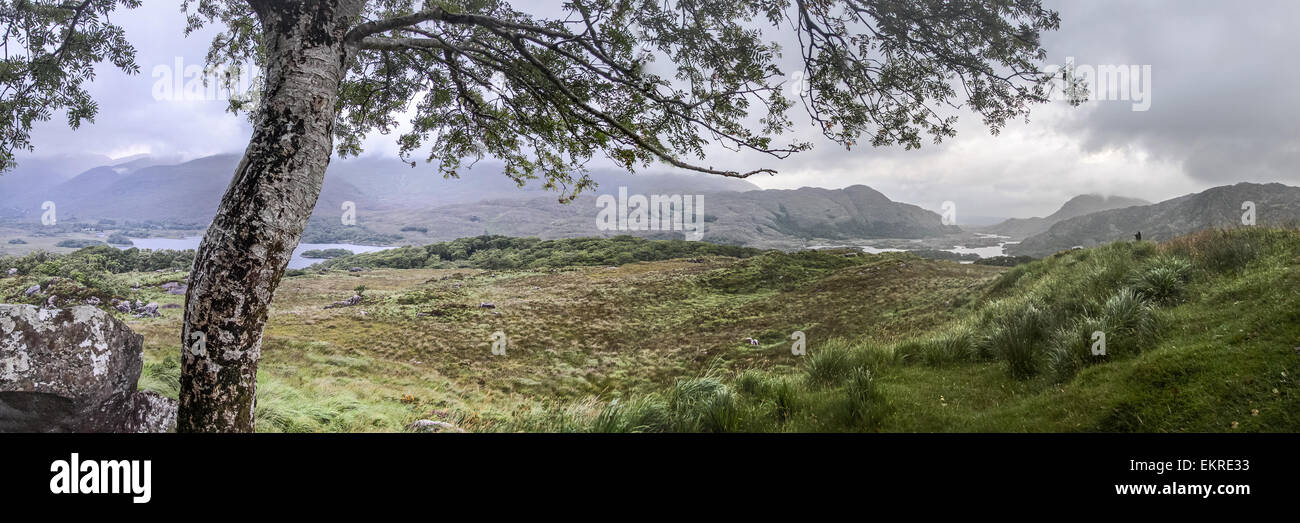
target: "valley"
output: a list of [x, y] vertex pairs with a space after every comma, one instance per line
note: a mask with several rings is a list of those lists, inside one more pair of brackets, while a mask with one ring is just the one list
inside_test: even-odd
[[[793, 252], [741, 250], [641, 261], [631, 254], [705, 248], [708, 244], [635, 240], [524, 244], [549, 250], [529, 254], [514, 244], [479, 243], [475, 255], [422, 268], [384, 268], [402, 257], [400, 249], [340, 258], [286, 278], [274, 301], [263, 347], [256, 416], [261, 432], [401, 431], [418, 420], [437, 420], [466, 431], [1212, 431], [1294, 431], [1298, 425], [1296, 344], [1300, 339], [1300, 232], [1281, 229], [1210, 231], [1164, 243], [1119, 243], [1066, 253], [1012, 268], [923, 259], [908, 253], [863, 254], [844, 249]], [[115, 296], [159, 304], [159, 318], [122, 316], [144, 339], [146, 365], [140, 388], [176, 397], [182, 296], [167, 293], [162, 284], [185, 279], [185, 271], [124, 272], [81, 282], [73, 261], [52, 265], [7, 258], [21, 274], [0, 280], [0, 299], [8, 303], [36, 302], [55, 292], [64, 300]], [[1111, 355], [1100, 360], [1086, 356], [1086, 336], [1071, 337], [1097, 323], [1110, 332]], [[807, 356], [791, 354], [793, 332], [806, 334]], [[504, 356], [491, 354], [496, 331], [509, 338]], [[356, 293], [363, 297], [353, 306], [325, 308]], [[35, 296], [23, 295], [32, 284], [43, 285]], [[515, 263], [483, 268], [513, 257]]]

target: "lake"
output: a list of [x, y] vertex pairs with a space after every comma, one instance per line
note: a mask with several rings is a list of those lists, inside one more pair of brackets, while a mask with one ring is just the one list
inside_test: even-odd
[[[975, 254], [983, 258], [988, 258], [1006, 255], [1004, 248], [1008, 245], [1018, 244], [1018, 241], [1004, 241], [1010, 240], [1010, 236], [1003, 236], [994, 234], [976, 233], [976, 236], [982, 239], [989, 239], [1000, 240], [997, 245], [980, 247], [968, 247], [961, 245], [956, 245], [951, 248], [941, 249], [933, 249], [960, 254]], [[853, 247], [870, 254], [878, 254], [892, 252], [902, 252], [913, 249], [889, 248], [880, 248], [868, 246]], [[842, 248], [847, 246], [829, 245], [810, 246], [811, 249]], [[962, 261], [959, 263], [973, 263], [970, 261]]]
[[[288, 269], [300, 269], [325, 260], [319, 259], [310, 259], [300, 256], [304, 252], [310, 250], [337, 249], [345, 249], [357, 253], [373, 252], [389, 249], [393, 247], [370, 246], [347, 244], [320, 244], [302, 243], [294, 250], [292, 258], [288, 265]], [[132, 238], [133, 246], [141, 249], [164, 250], [197, 250], [202, 238], [198, 236], [179, 239], [169, 238]], [[131, 248], [127, 246], [114, 245], [121, 249]]]
[[[944, 249], [950, 252], [961, 254], [973, 253], [978, 255], [982, 258], [987, 258], [1007, 255], [1005, 254], [1005, 246], [1021, 243], [1018, 241], [1000, 241], [997, 246], [977, 247], [967, 247], [959, 245], [952, 249]], [[976, 233], [977, 236], [981, 238], [1003, 240], [1009, 240], [1010, 236], [1003, 236], [994, 234]]]

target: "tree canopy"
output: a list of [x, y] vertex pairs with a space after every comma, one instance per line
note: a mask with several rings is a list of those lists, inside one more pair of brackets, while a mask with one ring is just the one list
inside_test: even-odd
[[35, 123], [51, 120], [56, 110], [65, 110], [68, 125], [75, 129], [84, 121], [92, 121], [99, 107], [85, 89], [84, 83], [95, 78], [95, 67], [104, 61], [125, 72], [133, 74], [140, 70], [135, 63], [135, 50], [127, 40], [122, 28], [111, 22], [110, 13], [119, 8], [134, 8], [140, 6], [140, 0], [89, 0], [67, 1], [11, 0], [0, 3], [0, 26], [4, 28], [0, 64], [0, 173], [15, 166], [15, 151], [33, 151], [30, 132]]
[[[810, 148], [808, 141], [782, 137], [796, 126], [791, 111], [800, 105], [821, 135], [848, 148], [858, 145], [919, 147], [927, 137], [936, 142], [955, 134], [953, 108], [965, 107], [979, 114], [994, 133], [1009, 119], [1025, 116], [1031, 103], [1046, 100], [1045, 84], [1052, 76], [1037, 66], [1045, 57], [1039, 33], [1059, 27], [1059, 17], [1036, 0], [567, 0], [547, 17], [529, 13], [504, 0], [371, 0], [346, 37], [352, 46], [334, 128], [338, 154], [359, 154], [366, 135], [395, 133], [403, 160], [427, 159], [445, 175], [455, 176], [466, 162], [492, 156], [504, 161], [506, 174], [519, 183], [538, 177], [570, 198], [592, 184], [581, 167], [599, 155], [631, 171], [660, 161], [679, 168], [732, 177], [775, 172], [769, 165], [742, 170], [710, 166], [704, 162], [707, 144], [762, 153], [778, 159]], [[238, 0], [185, 0], [190, 32], [215, 22], [222, 28], [206, 56], [212, 66], [232, 71], [247, 61], [266, 64], [255, 10], [259, 2]], [[801, 71], [781, 69], [782, 52], [799, 52]], [[782, 49], [775, 40], [780, 35], [797, 34], [798, 50]], [[233, 99], [230, 108], [240, 112], [253, 100]]]

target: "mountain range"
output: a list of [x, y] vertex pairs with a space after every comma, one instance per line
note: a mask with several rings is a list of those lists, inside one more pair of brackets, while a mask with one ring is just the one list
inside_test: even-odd
[[[675, 235], [656, 231], [603, 231], [596, 228], [597, 196], [625, 190], [630, 194], [702, 195], [705, 203], [706, 241], [759, 246], [796, 246], [809, 239], [918, 238], [952, 234], [960, 229], [942, 225], [938, 214], [913, 205], [895, 202], [869, 187], [858, 185], [842, 189], [762, 190], [745, 180], [693, 174], [629, 173], [612, 170], [593, 170], [598, 188], [568, 204], [558, 203], [559, 193], [545, 190], [536, 179], [520, 185], [502, 174], [501, 164], [482, 162], [464, 171], [458, 179], [445, 179], [428, 166], [414, 167], [394, 159], [363, 157], [331, 162], [307, 235], [323, 242], [338, 231], [345, 201], [355, 204], [358, 228], [381, 235], [392, 243], [424, 243], [486, 233], [547, 238], [628, 234], [667, 238]], [[182, 162], [144, 156], [114, 160], [91, 156], [22, 162], [17, 170], [0, 177], [0, 218], [31, 222], [40, 220], [42, 201], [54, 201], [61, 221], [118, 220], [161, 223], [173, 228], [203, 228], [210, 220], [240, 158], [229, 153]]]
[[[810, 239], [845, 240], [865, 238], [919, 238], [940, 236], [961, 231], [954, 227], [944, 226], [936, 213], [909, 204], [894, 202], [879, 192], [860, 184], [841, 189], [802, 188], [795, 190], [701, 191], [678, 185], [672, 194], [701, 194], [704, 202], [704, 239], [709, 242], [760, 247], [794, 247]], [[370, 217], [359, 216], [371, 229], [388, 234], [402, 234], [401, 229], [415, 225], [427, 229], [416, 244], [484, 234], [557, 238], [618, 235], [623, 234], [682, 239], [682, 232], [603, 231], [597, 228], [598, 200], [599, 194], [612, 194], [618, 189], [603, 183], [595, 194], [581, 196], [569, 204], [560, 204], [552, 197], [536, 197], [524, 199], [496, 199], [431, 207], [408, 207], [380, 210]]]
[[[502, 174], [502, 165], [483, 161], [463, 171], [458, 179], [443, 178], [430, 166], [413, 167], [396, 159], [362, 157], [332, 161], [304, 242], [323, 243], [422, 244], [484, 234], [557, 238], [627, 234], [658, 238], [684, 238], [683, 231], [606, 230], [598, 227], [599, 197], [606, 194], [681, 195], [703, 198], [704, 241], [767, 248], [799, 248], [810, 244], [884, 238], [934, 239], [945, 243], [965, 232], [984, 232], [1024, 240], [1006, 245], [1006, 254], [1042, 257], [1064, 249], [1130, 239], [1140, 230], [1144, 239], [1161, 240], [1205, 228], [1241, 226], [1244, 202], [1252, 202], [1259, 225], [1288, 225], [1300, 220], [1300, 188], [1279, 184], [1239, 183], [1155, 203], [1120, 196], [1078, 195], [1047, 217], [1015, 218], [966, 231], [942, 224], [938, 214], [914, 205], [896, 202], [868, 186], [855, 185], [840, 189], [763, 190], [745, 180], [692, 174], [630, 173], [613, 170], [592, 170], [598, 187], [567, 204], [558, 203], [559, 193], [545, 190], [536, 179], [520, 185]], [[0, 219], [38, 223], [43, 201], [55, 201], [60, 221], [89, 222], [100, 220], [151, 222], [173, 229], [202, 229], [211, 220], [240, 157], [228, 153], [186, 161], [146, 155], [111, 160], [102, 156], [80, 155], [27, 159], [15, 170], [0, 177]], [[356, 226], [345, 226], [340, 219], [346, 202], [356, 205]]]
[[1106, 210], [1150, 204], [1147, 200], [1117, 196], [1105, 196], [1093, 194], [1078, 195], [1067, 201], [1059, 210], [1045, 217], [1019, 218], [1011, 218], [992, 226], [975, 229], [979, 231], [1007, 236], [1014, 238], [1027, 238], [1045, 232], [1057, 223], [1072, 218]]
[[1115, 241], [1132, 240], [1139, 231], [1144, 240], [1160, 241], [1203, 229], [1242, 227], [1247, 204], [1253, 204], [1255, 226], [1293, 226], [1300, 221], [1300, 188], [1281, 184], [1238, 183], [1234, 185], [1222, 186], [1156, 203], [1106, 210], [1066, 219], [1054, 224], [1045, 231], [1006, 248], [1008, 254], [1040, 257], [1077, 246], [1088, 247]]

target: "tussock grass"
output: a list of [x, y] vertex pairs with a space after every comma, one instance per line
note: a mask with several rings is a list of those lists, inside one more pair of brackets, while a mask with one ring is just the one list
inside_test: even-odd
[[138, 388], [142, 390], [150, 390], [175, 400], [179, 395], [181, 370], [179, 358], [169, 355], [158, 361], [150, 361], [143, 364], [140, 378], [138, 382]]
[[1005, 363], [1010, 374], [1017, 378], [1028, 378], [1037, 374], [1041, 356], [1041, 348], [1056, 319], [1039, 304], [1027, 301], [1009, 304], [1000, 308], [983, 324], [985, 335], [978, 340], [981, 352]]
[[1187, 258], [1174, 255], [1162, 255], [1154, 260], [1134, 277], [1133, 289], [1144, 298], [1160, 304], [1168, 304], [1181, 300], [1192, 275], [1193, 265]]
[[981, 345], [977, 343], [976, 330], [972, 323], [968, 322], [957, 323], [945, 330], [899, 341], [891, 349], [903, 363], [917, 363], [933, 367], [940, 367], [973, 361], [980, 357]]

